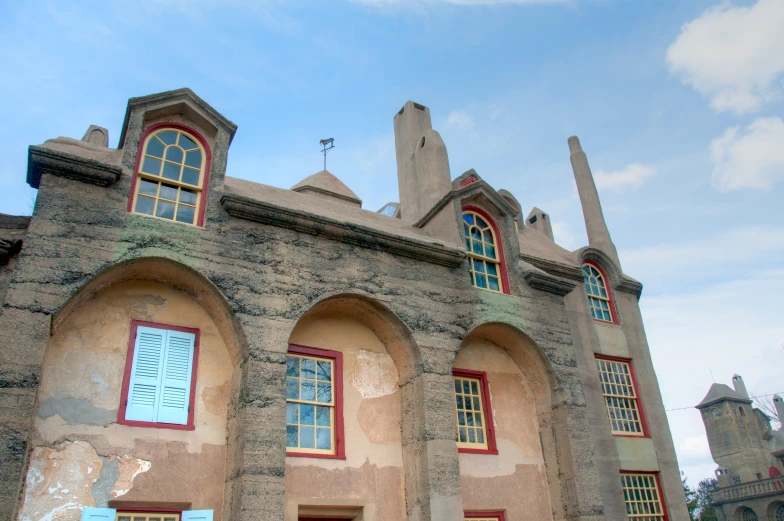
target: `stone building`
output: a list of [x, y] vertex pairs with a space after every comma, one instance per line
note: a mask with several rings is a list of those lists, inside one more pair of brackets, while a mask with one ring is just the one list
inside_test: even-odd
[[[713, 460], [717, 463], [716, 476], [718, 488], [712, 493], [713, 504], [721, 521], [784, 521], [784, 426], [775, 431], [771, 429], [770, 418], [758, 408], [754, 408], [743, 381], [739, 375], [733, 375], [733, 389], [724, 384], [714, 383], [705, 397], [696, 407], [700, 412], [704, 423]], [[784, 403], [780, 396], [774, 396], [773, 401], [779, 418], [784, 418]]]
[[642, 284], [624, 274], [605, 222], [588, 163], [577, 137], [568, 141], [590, 245], [571, 252], [554, 243], [549, 214], [535, 208], [525, 219], [513, 194], [492, 188], [473, 169], [452, 180], [445, 147], [425, 107], [409, 101], [394, 117], [400, 201], [375, 212], [362, 209], [360, 198], [330, 172], [318, 172], [289, 190], [226, 176], [227, 157], [236, 126], [188, 89], [129, 99], [118, 148], [109, 148], [107, 130], [91, 126], [82, 140], [60, 137], [29, 148], [28, 183], [39, 190], [32, 218], [2, 217], [4, 301], [0, 321], [0, 429], [0, 518], [23, 520], [279, 520], [283, 519], [576, 521], [688, 519], [675, 453], [638, 307]]

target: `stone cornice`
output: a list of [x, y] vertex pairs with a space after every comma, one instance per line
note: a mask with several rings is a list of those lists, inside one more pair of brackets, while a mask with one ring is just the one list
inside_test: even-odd
[[485, 195], [501, 212], [514, 217], [519, 213], [507, 200], [502, 197], [482, 179], [476, 179], [478, 180], [465, 186], [450, 191], [441, 199], [418, 221], [413, 226], [417, 228], [422, 228], [439, 212], [449, 203], [454, 200], [470, 197], [478, 193]]
[[539, 290], [555, 294], [561, 296], [565, 296], [571, 292], [576, 286], [575, 282], [551, 275], [547, 273], [531, 270], [526, 273], [523, 278], [529, 286]]
[[638, 300], [641, 296], [643, 285], [642, 283], [629, 277], [624, 275], [619, 283], [614, 288], [618, 291], [634, 294]]
[[583, 282], [583, 273], [581, 268], [545, 259], [520, 253], [520, 257], [526, 262], [552, 275], [578, 282]]
[[180, 89], [139, 97], [130, 98], [127, 105], [126, 112], [123, 124], [118, 148], [122, 148], [124, 145], [131, 113], [136, 107], [148, 107], [153, 108], [157, 105], [171, 104], [179, 101], [186, 102], [199, 109], [203, 114], [209, 118], [213, 125], [217, 125], [227, 131], [229, 135], [229, 143], [232, 140], [237, 129], [237, 125], [226, 118], [205, 101], [198, 96], [189, 88]]
[[30, 146], [28, 150], [28, 160], [27, 183], [32, 187], [38, 189], [42, 174], [46, 173], [61, 177], [104, 187], [110, 186], [122, 176], [122, 170], [119, 166], [113, 165], [40, 146]]
[[394, 234], [358, 224], [347, 223], [307, 212], [292, 209], [234, 194], [224, 194], [221, 199], [222, 206], [232, 217], [291, 229], [312, 235], [324, 235], [334, 240], [366, 248], [384, 251], [393, 254], [454, 268], [463, 264], [466, 254], [460, 249]]

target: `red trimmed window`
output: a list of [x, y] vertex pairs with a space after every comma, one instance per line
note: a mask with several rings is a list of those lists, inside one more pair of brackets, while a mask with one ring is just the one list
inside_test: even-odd
[[465, 512], [464, 517], [465, 521], [505, 521], [505, 516], [503, 511], [485, 511], [483, 512]]
[[495, 223], [487, 213], [481, 209], [473, 206], [464, 206], [463, 211], [463, 226], [465, 242], [470, 264], [469, 269], [471, 283], [475, 287], [501, 293], [509, 294], [510, 292], [501, 240], [499, 231]]
[[453, 369], [453, 378], [455, 395], [456, 411], [457, 439], [458, 452], [463, 453], [490, 454], [498, 455], [495, 435], [489, 389], [486, 372], [461, 369]]
[[182, 327], [132, 320], [121, 396], [118, 423], [125, 425], [186, 430], [194, 430], [194, 405], [200, 333], [198, 329]]
[[627, 511], [627, 515], [630, 521], [667, 521], [665, 503], [662, 497], [658, 473], [648, 472], [631, 472], [621, 471], [620, 477]]
[[286, 444], [288, 456], [297, 456], [340, 459], [345, 459], [345, 453], [343, 425], [343, 365], [342, 352], [295, 345], [290, 345], [286, 361]]
[[585, 261], [582, 266], [583, 272], [584, 285], [588, 300], [589, 307], [593, 318], [598, 321], [613, 323], [618, 323], [616, 310], [611, 291], [604, 272], [597, 264], [591, 261]]
[[203, 226], [211, 156], [209, 147], [203, 138], [192, 129], [184, 125], [168, 123], [151, 126], [142, 136], [140, 151], [137, 158], [134, 176], [131, 187], [131, 194], [127, 211], [191, 225]]
[[643, 414], [631, 360], [621, 358], [600, 356], [596, 355], [595, 360], [607, 411], [613, 435], [620, 436], [647, 437], [647, 426]]

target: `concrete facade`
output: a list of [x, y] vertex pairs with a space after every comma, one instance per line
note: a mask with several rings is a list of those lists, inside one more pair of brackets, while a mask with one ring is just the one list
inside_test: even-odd
[[[549, 222], [529, 227], [511, 193], [491, 188], [473, 169], [451, 181], [444, 142], [431, 127], [428, 109], [410, 101], [395, 117], [401, 219], [361, 209], [361, 200], [329, 172], [320, 172], [288, 190], [228, 177], [225, 166], [236, 126], [187, 89], [130, 99], [117, 150], [108, 148], [105, 129], [91, 126], [82, 141], [60, 137], [29, 149], [28, 182], [39, 191], [32, 218], [0, 218], [0, 295], [5, 291], [0, 323], [0, 365], [0, 519], [80, 519], [82, 507], [210, 509], [219, 520], [295, 521], [298, 517], [373, 520], [455, 521], [466, 511], [505, 511], [507, 520], [601, 521], [627, 518], [618, 470], [655, 473], [669, 520], [688, 519], [674, 450], [638, 306], [642, 285], [622, 272], [596, 197], [582, 198], [588, 227], [600, 235], [590, 246], [570, 253], [553, 242]], [[200, 329], [193, 430], [118, 424], [119, 397], [132, 320]], [[182, 124], [205, 140], [211, 156], [203, 226], [192, 226], [127, 211], [144, 131], [157, 124]], [[338, 351], [343, 356], [345, 459], [286, 456], [286, 354], [290, 343]], [[457, 451], [453, 368], [486, 372], [499, 454], [469, 454]], [[647, 428], [644, 437], [622, 438], [613, 435], [595, 361], [596, 354], [630, 359]], [[461, 214], [466, 205], [483, 211], [496, 227], [509, 292], [491, 292], [470, 285]], [[615, 321], [604, 324], [591, 319], [580, 267], [588, 260], [602, 268], [613, 296]], [[574, 140], [569, 141], [579, 192], [595, 190], [586, 162], [576, 164]]]
[[[755, 518], [761, 521], [779, 521], [784, 518], [784, 428], [772, 431], [769, 417], [759, 409], [753, 407], [742, 378], [738, 375], [733, 375], [733, 389], [724, 384], [714, 383], [705, 397], [696, 407], [700, 412], [705, 426], [712, 457], [717, 464], [716, 475], [718, 488], [712, 494], [713, 503], [721, 521], [747, 521]], [[780, 419], [784, 411], [784, 405], [780, 396], [775, 396], [773, 401]]]

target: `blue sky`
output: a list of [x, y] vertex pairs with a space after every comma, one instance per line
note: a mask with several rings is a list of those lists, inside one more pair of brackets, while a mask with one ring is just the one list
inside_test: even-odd
[[[372, 0], [311, 2], [303, 0], [152, 0], [140, 5], [122, 0], [111, 2], [0, 2], [0, 93], [3, 99], [0, 133], [0, 213], [30, 214], [34, 191], [25, 185], [27, 147], [61, 135], [80, 138], [91, 123], [109, 128], [111, 146], [116, 146], [127, 98], [187, 86], [240, 126], [229, 155], [229, 175], [287, 188], [321, 168], [318, 139], [334, 136], [337, 148], [330, 153], [327, 165], [374, 211], [397, 196], [392, 117], [408, 98], [430, 107], [434, 125], [447, 144], [453, 178], [473, 167], [493, 186], [510, 190], [528, 211], [536, 205], [552, 215], [557, 241], [571, 250], [587, 243], [569, 161], [566, 138], [578, 134], [597, 178], [605, 214], [626, 273], [646, 283], [641, 305], [666, 408], [675, 409], [697, 404], [714, 379], [728, 384], [734, 371], [744, 376], [748, 388], [758, 394], [784, 392], [784, 318], [782, 314], [784, 238], [784, 82], [784, 4], [779, 0], [736, 1], [614, 0]], [[689, 408], [668, 413], [681, 465], [692, 483], [712, 475], [713, 467], [698, 412]]]

